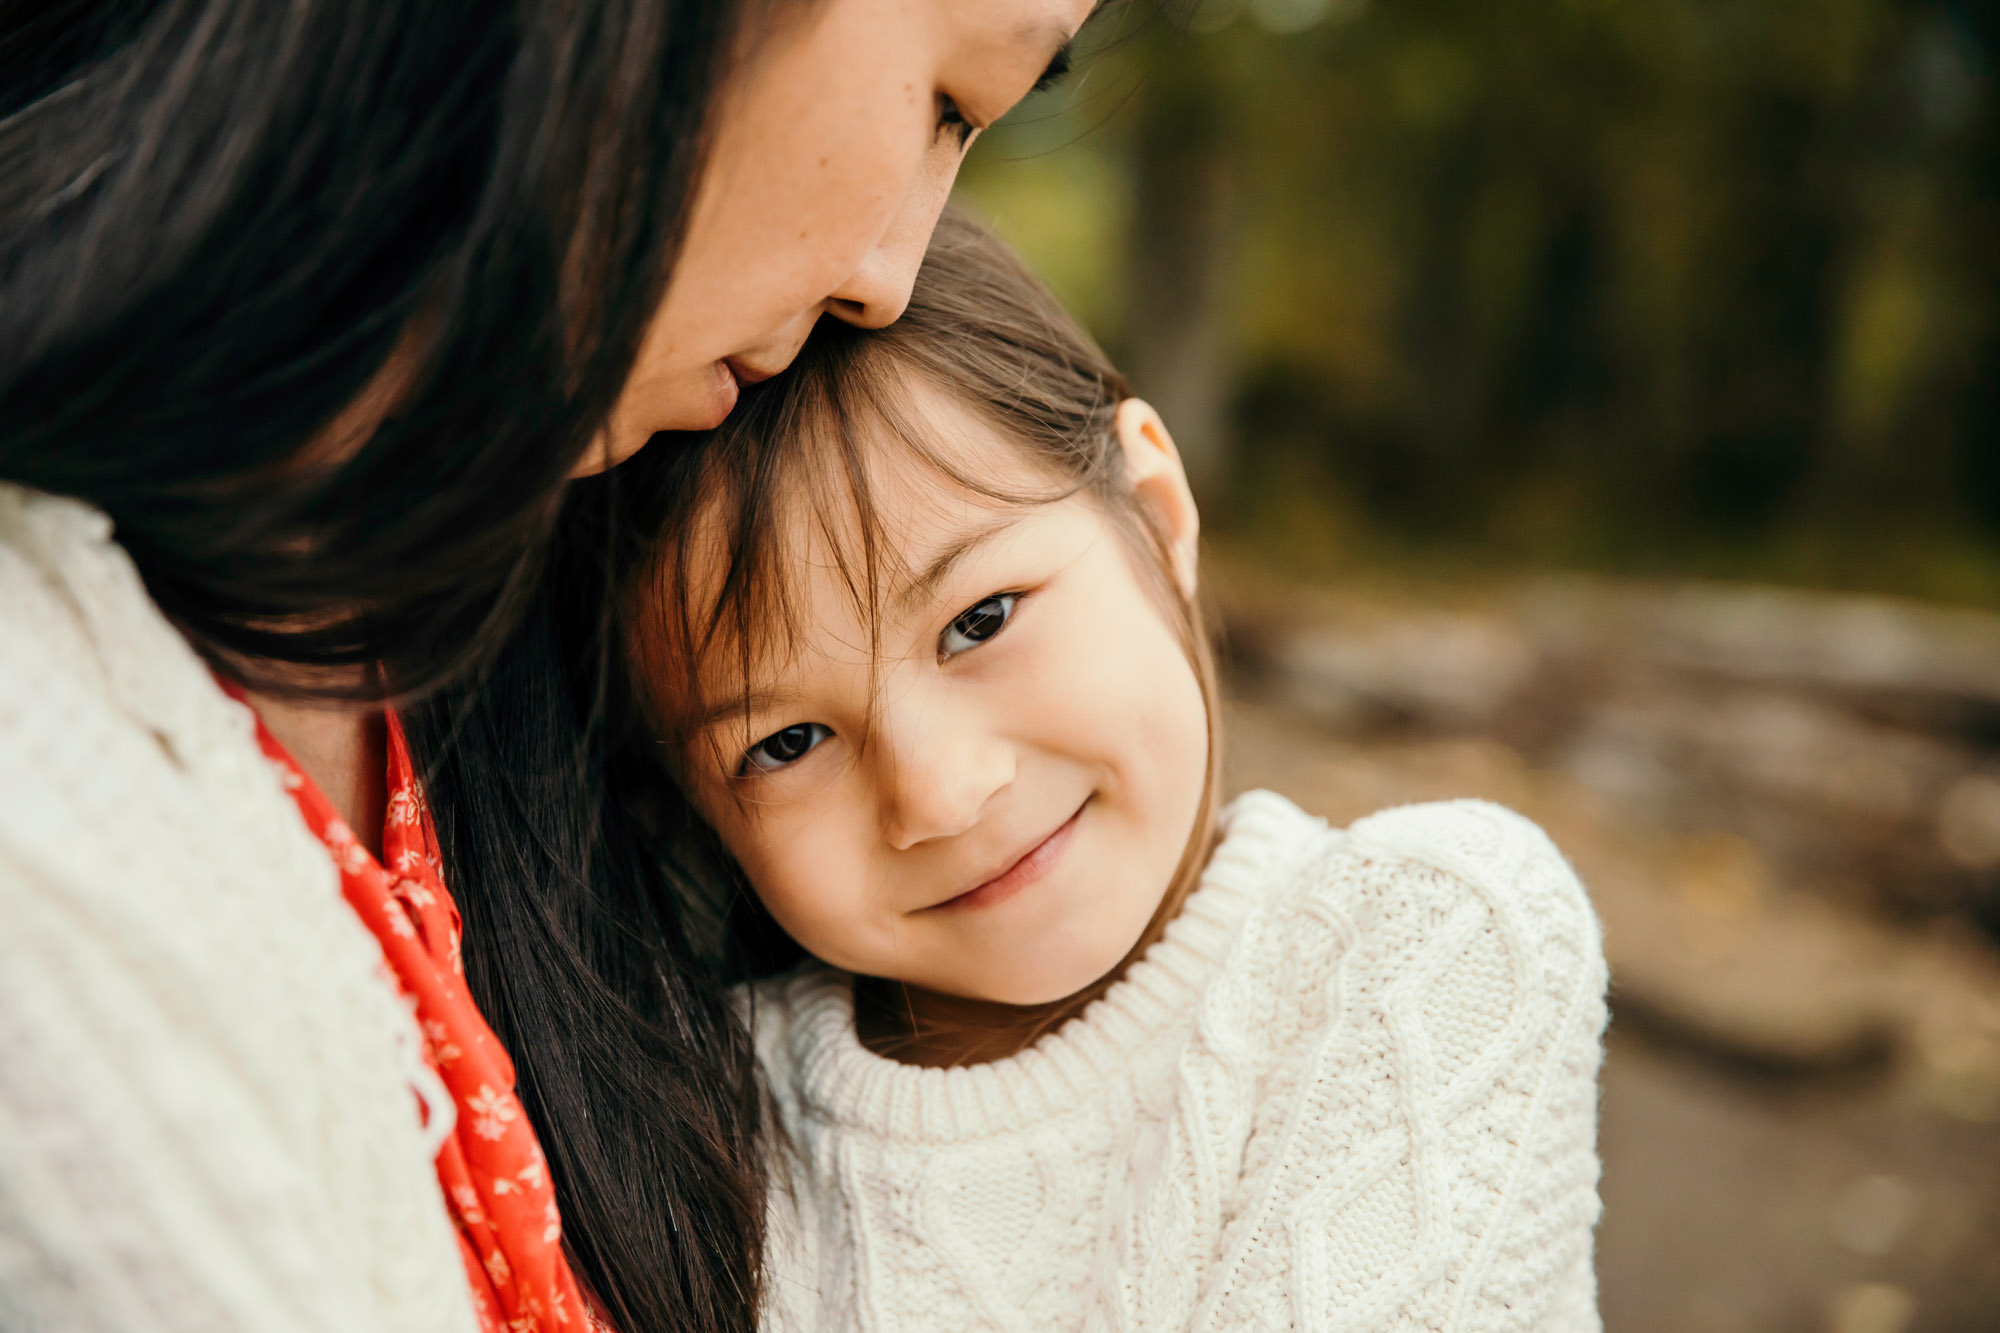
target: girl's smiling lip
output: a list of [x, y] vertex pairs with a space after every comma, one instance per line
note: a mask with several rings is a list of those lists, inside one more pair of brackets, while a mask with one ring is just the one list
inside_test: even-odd
[[995, 905], [1010, 898], [1044, 877], [1066, 848], [1087, 805], [1087, 799], [1069, 818], [999, 874], [954, 897], [921, 910], [936, 911], [978, 908]]

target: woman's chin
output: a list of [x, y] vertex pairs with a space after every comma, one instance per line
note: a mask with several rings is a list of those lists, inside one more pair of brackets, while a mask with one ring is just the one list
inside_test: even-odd
[[707, 371], [684, 377], [664, 403], [650, 403], [650, 411], [627, 420], [614, 420], [597, 442], [581, 456], [569, 474], [572, 480], [597, 475], [639, 453], [658, 433], [708, 431], [720, 425], [735, 408], [741, 390], [737, 380], [724, 364], [718, 361]]

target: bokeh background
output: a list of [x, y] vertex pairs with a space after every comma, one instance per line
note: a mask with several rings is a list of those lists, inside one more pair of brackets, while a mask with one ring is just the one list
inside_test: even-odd
[[1401, 800], [1481, 794], [1541, 819], [1580, 867], [1604, 918], [1615, 983], [1603, 1106], [1602, 1307], [1610, 1332], [2000, 1330], [2000, 5], [1939, 0], [1211, 0], [1113, 9], [1092, 28], [1076, 77], [997, 126], [974, 151], [960, 194], [1035, 261], [1167, 416], [1195, 475], [1211, 540], [1209, 581], [1229, 660], [1232, 782], [1273, 786], [1340, 821]]

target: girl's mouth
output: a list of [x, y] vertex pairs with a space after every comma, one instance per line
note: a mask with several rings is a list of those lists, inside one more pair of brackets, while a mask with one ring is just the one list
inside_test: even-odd
[[1069, 818], [1002, 872], [967, 891], [924, 910], [938, 911], [987, 907], [1003, 902], [1045, 877], [1066, 848], [1088, 803], [1088, 799]]

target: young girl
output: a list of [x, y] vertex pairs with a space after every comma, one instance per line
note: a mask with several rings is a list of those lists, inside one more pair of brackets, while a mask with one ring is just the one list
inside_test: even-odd
[[1215, 674], [1195, 610], [1197, 514], [1166, 427], [1021, 265], [977, 226], [947, 217], [902, 322], [880, 332], [824, 329], [788, 375], [752, 391], [725, 427], [678, 452], [653, 449], [620, 485], [660, 538], [631, 562], [622, 601], [635, 703], [723, 862], [811, 961], [758, 983], [749, 996], [784, 1144], [773, 1206], [765, 1322], [776, 1329], [1594, 1329], [1595, 1105], [1605, 974], [1596, 919], [1570, 868], [1534, 825], [1476, 802], [1407, 807], [1337, 830], [1262, 791], [1217, 810]]

